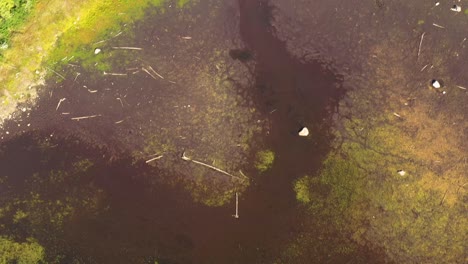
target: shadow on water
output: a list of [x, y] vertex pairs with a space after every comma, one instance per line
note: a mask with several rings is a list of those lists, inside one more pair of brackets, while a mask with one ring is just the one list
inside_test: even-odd
[[[275, 37], [274, 30], [270, 25], [271, 9], [267, 1], [239, 0], [240, 12], [240, 32], [247, 49], [230, 51], [231, 58], [247, 63], [255, 59], [256, 84], [248, 93], [253, 95], [257, 107], [271, 122], [265, 142], [277, 154], [273, 169], [257, 178], [240, 199], [240, 220], [229, 216], [234, 213], [234, 203], [221, 208], [209, 208], [191, 203], [187, 194], [164, 185], [148, 188], [146, 176], [160, 173], [144, 164], [134, 164], [129, 158], [108, 163], [108, 159], [93, 155], [99, 162], [93, 168], [92, 173], [95, 177], [85, 184], [93, 184], [104, 190], [106, 196], [98, 214], [82, 213], [76, 215], [66, 227], [62, 238], [74, 254], [88, 256], [89, 263], [150, 263], [155, 260], [149, 256], [157, 257], [160, 263], [269, 263], [278, 256], [288, 239], [297, 233], [301, 220], [298, 214], [293, 189], [293, 180], [307, 174], [314, 174], [328, 151], [331, 138], [328, 130], [331, 113], [342, 95], [341, 84], [342, 78], [318, 62], [303, 63], [288, 54], [284, 43]], [[60, 142], [57, 154], [71, 152], [78, 155], [76, 146], [66, 147]], [[17, 147], [27, 152], [23, 147], [33, 143], [22, 140], [13, 141], [11, 151]], [[302, 126], [307, 126], [312, 133], [307, 139], [296, 135]], [[39, 154], [23, 155], [19, 155], [21, 163], [34, 161]], [[15, 170], [21, 167], [19, 162], [4, 165]], [[91, 153], [84, 151], [82, 157]]]

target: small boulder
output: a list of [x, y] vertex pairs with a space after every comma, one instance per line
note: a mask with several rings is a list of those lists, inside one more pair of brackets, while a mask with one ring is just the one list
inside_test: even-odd
[[309, 135], [309, 131], [307, 127], [303, 127], [299, 132], [298, 135], [302, 137], [307, 137]]
[[398, 170], [397, 173], [401, 176], [405, 176], [406, 174], [407, 173], [403, 170]]
[[442, 87], [441, 83], [437, 80], [433, 79], [431, 82], [431, 86], [436, 89], [438, 89]]
[[457, 12], [461, 12], [461, 6], [455, 5], [453, 5], [451, 9], [452, 11]]

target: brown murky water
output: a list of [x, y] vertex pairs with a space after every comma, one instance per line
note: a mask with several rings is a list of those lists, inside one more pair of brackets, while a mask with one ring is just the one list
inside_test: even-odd
[[[25, 128], [13, 123], [10, 136], [5, 136], [2, 158], [0, 162], [1, 174], [14, 176], [17, 181], [10, 182], [13, 190], [22, 190], [24, 177], [38, 171], [47, 171], [69, 165], [75, 157], [91, 157], [97, 161], [92, 170], [93, 177], [79, 182], [79, 187], [94, 186], [104, 192], [99, 212], [78, 211], [62, 232], [50, 241], [42, 231], [38, 240], [46, 245], [61, 245], [53, 250], [66, 256], [59, 262], [68, 263], [75, 258], [85, 263], [152, 263], [156, 260], [160, 263], [271, 263], [278, 258], [286, 243], [300, 231], [302, 222], [292, 187], [295, 178], [315, 173], [329, 150], [332, 137], [329, 131], [331, 117], [344, 93], [343, 84], [345, 77], [335, 71], [330, 64], [313, 57], [299, 58], [290, 54], [301, 55], [303, 51], [294, 51], [276, 36], [284, 36], [284, 32], [277, 32], [271, 21], [275, 11], [267, 0], [229, 2], [230, 8], [239, 12], [239, 29], [234, 19], [225, 22], [231, 31], [239, 30], [242, 42], [229, 52], [232, 58], [253, 72], [253, 83], [239, 87], [239, 93], [253, 101], [253, 105], [268, 122], [266, 135], [262, 142], [276, 153], [276, 160], [273, 168], [265, 174], [258, 176], [240, 198], [240, 220], [230, 216], [234, 213], [234, 201], [222, 207], [212, 208], [193, 203], [186, 192], [162, 183], [149, 185], [150, 178], [167, 172], [148, 166], [143, 162], [134, 162], [130, 156], [133, 146], [143, 143], [121, 144], [128, 137], [138, 138], [142, 133], [137, 125], [143, 125], [148, 116], [157, 115], [168, 100], [186, 100], [184, 87], [160, 82], [155, 84], [147, 78], [131, 78], [124, 80], [107, 77], [98, 80], [85, 78], [80, 83], [70, 79], [56, 86], [57, 90], [42, 102], [31, 116], [22, 118], [31, 123], [35, 131], [16, 137], [13, 132]], [[90, 122], [65, 121], [56, 112], [57, 101], [63, 97], [71, 98], [67, 110], [76, 115], [90, 115], [102, 112], [105, 118], [98, 117]], [[151, 36], [161, 34], [162, 29], [148, 20], [148, 24], [137, 29], [136, 34], [142, 46], [155, 40]], [[41, 163], [43, 153], [34, 138], [49, 138], [53, 147], [47, 150], [48, 159]], [[363, 247], [358, 258], [368, 263], [379, 263], [379, 257]], [[116, 128], [115, 122], [137, 116], [128, 113], [143, 113], [141, 118], [125, 128]], [[161, 104], [149, 112], [144, 112], [145, 102], [140, 102], [143, 97]], [[297, 131], [306, 125], [313, 134], [308, 138], [297, 137]], [[330, 256], [329, 263], [348, 263], [353, 260]], [[339, 64], [343, 63], [346, 51], [339, 51], [336, 59]], [[199, 5], [192, 16], [201, 16], [205, 6]], [[87, 89], [103, 91], [97, 98]], [[315, 43], [320, 51], [325, 43]], [[329, 38], [322, 30], [321, 40]], [[378, 4], [376, 13], [385, 9]], [[245, 171], [249, 175], [255, 175], [256, 171]], [[115, 98], [125, 98], [124, 104]], [[160, 56], [172, 56], [169, 52]]]

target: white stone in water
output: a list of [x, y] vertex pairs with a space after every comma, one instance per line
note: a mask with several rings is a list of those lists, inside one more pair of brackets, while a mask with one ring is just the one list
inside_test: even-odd
[[403, 170], [398, 170], [398, 174], [402, 176], [403, 176], [407, 173]]
[[303, 127], [299, 132], [298, 135], [304, 137], [308, 136], [309, 135], [309, 131], [307, 127]]
[[432, 83], [432, 87], [437, 89], [442, 87], [441, 86], [441, 85], [439, 81], [435, 80], [433, 80]]
[[96, 55], [100, 53], [101, 51], [101, 49], [97, 48], [94, 50], [94, 54]]
[[461, 6], [455, 5], [453, 5], [451, 9], [452, 11], [457, 12], [461, 12]]

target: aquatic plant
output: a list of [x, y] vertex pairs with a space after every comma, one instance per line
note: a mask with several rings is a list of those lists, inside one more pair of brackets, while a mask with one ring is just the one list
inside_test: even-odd
[[16, 263], [21, 264], [42, 263], [44, 260], [45, 253], [44, 249], [38, 242], [31, 238], [29, 238], [24, 242], [17, 242], [7, 237], [0, 236], [0, 263]]
[[256, 154], [255, 167], [258, 171], [263, 172], [264, 172], [271, 168], [273, 165], [275, 158], [275, 153], [271, 150], [264, 150], [260, 151]]

